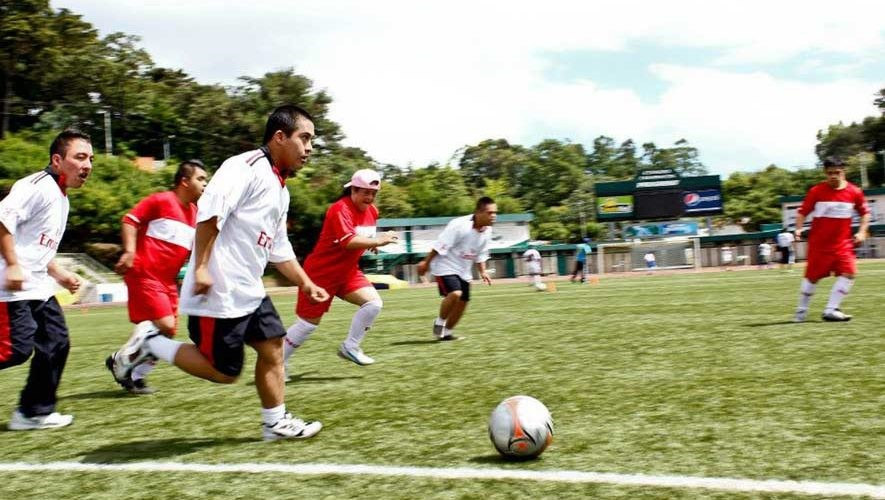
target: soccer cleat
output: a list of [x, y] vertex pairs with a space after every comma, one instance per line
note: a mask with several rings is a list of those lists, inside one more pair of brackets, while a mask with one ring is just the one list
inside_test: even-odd
[[463, 338], [452, 334], [448, 334], [446, 335], [440, 336], [438, 340], [441, 341], [454, 341]]
[[12, 431], [29, 430], [38, 430], [64, 427], [71, 424], [73, 420], [73, 415], [65, 415], [55, 412], [45, 415], [40, 415], [32, 417], [25, 417], [19, 410], [15, 410], [8, 425], [8, 429]]
[[156, 391], [152, 387], [148, 386], [145, 379], [140, 379], [138, 380], [130, 380], [124, 387], [130, 394], [141, 395], [145, 395], [154, 394]]
[[146, 359], [151, 355], [145, 344], [146, 340], [160, 334], [159, 330], [155, 326], [151, 321], [145, 321], [138, 324], [130, 337], [122, 347], [112, 355], [112, 372], [117, 383], [121, 383], [130, 377], [132, 369]]
[[434, 321], [433, 330], [433, 334], [437, 339], [441, 337], [443, 333], [443, 331], [444, 325], [440, 325], [435, 323]]
[[844, 313], [839, 309], [834, 309], [828, 312], [825, 311], [822, 315], [822, 319], [825, 321], [834, 322], [841, 322], [850, 321], [852, 318], [852, 316]]
[[807, 316], [807, 310], [803, 309], [797, 309], [794, 316], [793, 321], [797, 323], [800, 323], [805, 321]]
[[369, 365], [374, 363], [374, 359], [364, 354], [361, 348], [347, 349], [343, 343], [338, 350], [338, 356], [344, 359], [362, 366]]
[[271, 441], [283, 439], [304, 439], [309, 438], [317, 434], [322, 428], [322, 423], [318, 421], [306, 422], [287, 412], [283, 418], [272, 425], [262, 424], [263, 438], [266, 441]]

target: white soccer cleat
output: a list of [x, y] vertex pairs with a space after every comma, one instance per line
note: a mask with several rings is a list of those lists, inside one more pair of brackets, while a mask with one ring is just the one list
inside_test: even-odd
[[834, 322], [841, 322], [850, 321], [852, 318], [852, 316], [844, 313], [839, 309], [834, 309], [828, 312], [825, 311], [822, 315], [822, 319], [825, 321]]
[[145, 344], [146, 340], [161, 333], [151, 321], [145, 321], [138, 324], [130, 337], [127, 341], [118, 351], [113, 354], [112, 371], [115, 378], [118, 382], [125, 381], [130, 377], [132, 369], [146, 359], [151, 355]]
[[266, 441], [271, 441], [283, 439], [304, 439], [309, 438], [317, 434], [322, 428], [322, 423], [318, 421], [307, 422], [295, 417], [290, 413], [286, 413], [283, 418], [272, 425], [262, 424], [263, 438]]
[[338, 348], [338, 356], [344, 359], [362, 366], [374, 364], [374, 359], [366, 355], [361, 348], [349, 349], [343, 344]]
[[438, 339], [441, 338], [441, 337], [443, 333], [444, 325], [439, 325], [434, 322], [433, 329], [433, 333], [434, 337]]
[[806, 320], [807, 314], [807, 310], [799, 309], [797, 309], [794, 316], [793, 321], [793, 322], [798, 323], [804, 322]]
[[64, 427], [71, 424], [73, 420], [73, 415], [66, 415], [55, 412], [46, 415], [42, 415], [31, 417], [24, 416], [19, 410], [15, 410], [8, 425], [8, 429], [12, 431], [50, 429]]

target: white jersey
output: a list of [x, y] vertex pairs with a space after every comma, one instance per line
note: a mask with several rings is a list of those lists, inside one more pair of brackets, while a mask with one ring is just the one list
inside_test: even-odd
[[192, 253], [181, 291], [181, 312], [192, 315], [220, 318], [235, 318], [248, 315], [257, 309], [266, 294], [261, 277], [268, 262], [280, 263], [295, 259], [295, 254], [287, 237], [286, 222], [290, 198], [283, 180], [270, 163], [264, 148], [235, 156], [226, 160], [212, 177], [198, 203], [197, 223], [216, 217], [219, 233], [214, 243], [208, 265], [213, 284], [206, 295], [193, 295], [196, 254]]
[[792, 246], [792, 245], [795, 240], [793, 233], [787, 232], [782, 232], [777, 235], [777, 245], [780, 247], [788, 247]]
[[488, 249], [491, 240], [492, 226], [486, 226], [479, 230], [473, 229], [473, 215], [467, 215], [453, 219], [449, 222], [432, 247], [438, 255], [430, 261], [430, 272], [436, 276], [457, 275], [462, 279], [469, 282], [472, 278], [472, 264], [485, 262], [489, 257]]
[[[65, 229], [69, 212], [69, 200], [58, 181], [58, 177], [47, 169], [20, 179], [13, 186], [10, 193], [0, 202], [0, 221], [14, 238], [16, 256], [24, 276], [23, 290], [12, 292], [4, 289], [0, 290], [0, 302], [28, 300], [46, 300], [53, 296], [57, 287], [55, 280], [48, 275], [48, 266], [56, 254]], [[5, 279], [6, 261], [0, 257], [0, 280]]]
[[764, 256], [767, 257], [771, 256], [772, 252], [772, 250], [771, 246], [767, 243], [761, 243], [758, 247], [760, 256]]
[[540, 253], [535, 249], [531, 248], [524, 252], [523, 257], [526, 261], [527, 265], [527, 269], [530, 274], [541, 274], [541, 257]]

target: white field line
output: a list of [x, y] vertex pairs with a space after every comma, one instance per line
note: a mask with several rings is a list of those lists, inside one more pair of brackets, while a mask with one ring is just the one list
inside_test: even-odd
[[356, 475], [401, 476], [440, 479], [469, 479], [546, 481], [580, 483], [600, 483], [624, 486], [640, 486], [707, 489], [740, 492], [794, 493], [825, 496], [846, 495], [885, 499], [885, 485], [878, 485], [858, 483], [832, 483], [808, 481], [765, 480], [634, 474], [605, 473], [574, 471], [541, 471], [467, 468], [443, 468], [334, 464], [286, 464], [264, 463], [216, 464], [192, 464], [173, 462], [139, 462], [120, 464], [105, 464], [70, 462], [31, 463], [14, 462], [0, 464], [0, 472], [172, 472], [223, 473], [277, 473], [308, 475]]

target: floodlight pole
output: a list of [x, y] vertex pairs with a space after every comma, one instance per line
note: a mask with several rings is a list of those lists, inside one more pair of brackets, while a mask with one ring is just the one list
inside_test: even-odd
[[104, 114], [104, 126], [105, 148], [105, 156], [111, 156], [113, 147], [112, 139], [111, 120], [111, 116], [109, 108], [105, 108], [97, 112]]

